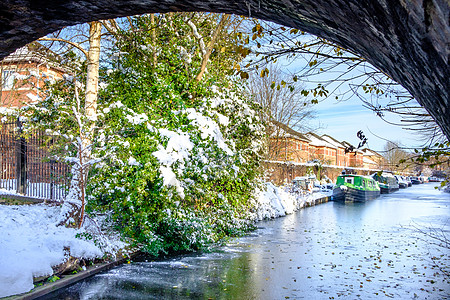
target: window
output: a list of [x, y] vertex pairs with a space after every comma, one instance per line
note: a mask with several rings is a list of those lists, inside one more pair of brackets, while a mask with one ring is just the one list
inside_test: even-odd
[[5, 90], [9, 90], [13, 89], [15, 77], [15, 71], [13, 70], [3, 70], [2, 73], [2, 89]]
[[350, 184], [354, 184], [354, 178], [352, 177], [346, 177], [345, 180], [345, 182]]

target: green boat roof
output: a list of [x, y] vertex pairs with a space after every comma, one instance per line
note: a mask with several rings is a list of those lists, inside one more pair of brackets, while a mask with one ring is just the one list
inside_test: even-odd
[[[378, 184], [373, 178], [369, 176], [350, 174], [343, 174], [339, 176], [338, 177], [336, 181], [336, 186], [344, 185], [350, 187], [358, 189], [369, 190], [376, 190], [380, 189]], [[353, 178], [350, 182], [344, 179], [347, 178]]]

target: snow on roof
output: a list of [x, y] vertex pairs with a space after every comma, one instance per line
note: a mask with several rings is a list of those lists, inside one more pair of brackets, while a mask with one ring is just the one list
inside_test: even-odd
[[58, 69], [62, 71], [70, 71], [66, 66], [61, 65], [61, 57], [57, 54], [41, 44], [37, 42], [33, 42], [22, 47], [18, 49], [6, 57], [1, 61], [4, 63], [10, 63], [12, 64], [20, 62], [30, 62], [45, 63], [53, 68]]
[[328, 135], [322, 135], [321, 138], [325, 140], [331, 144], [336, 148], [345, 148], [345, 146], [340, 142]]
[[326, 147], [336, 149], [337, 147], [326, 140], [317, 135], [313, 133], [309, 132], [310, 133], [305, 134], [311, 141], [311, 145], [319, 147]]
[[346, 146], [346, 148], [354, 147], [353, 148], [355, 149], [352, 152], [364, 153], [363, 152], [361, 149], [358, 149], [354, 146], [348, 142], [346, 141], [344, 141], [342, 142], [341, 143]]
[[296, 131], [284, 124], [275, 120], [272, 120], [272, 123], [277, 130], [278, 128], [278, 136], [295, 138], [306, 142], [310, 142], [310, 141], [306, 136], [301, 133]]
[[377, 165], [377, 163], [365, 156], [363, 156], [363, 163], [371, 164], [376, 165]]
[[377, 152], [373, 150], [368, 148], [365, 148], [361, 150], [364, 152], [364, 155], [369, 156], [377, 156], [381, 157], [382, 155]]
[[340, 143], [347, 147], [352, 146], [351, 144], [346, 141], [343, 141]]

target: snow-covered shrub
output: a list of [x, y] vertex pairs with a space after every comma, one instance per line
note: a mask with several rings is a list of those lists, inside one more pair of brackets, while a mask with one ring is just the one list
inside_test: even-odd
[[[89, 194], [89, 211], [110, 211], [112, 221], [123, 234], [131, 238], [146, 251], [154, 254], [172, 251], [186, 251], [200, 249], [228, 235], [238, 234], [252, 227], [242, 219], [256, 186], [254, 182], [259, 175], [259, 165], [263, 128], [257, 114], [258, 106], [250, 101], [238, 82], [227, 75], [227, 69], [209, 71], [200, 82], [193, 77], [200, 64], [199, 57], [192, 56], [188, 64], [184, 54], [180, 56], [180, 45], [185, 49], [194, 49], [198, 45], [196, 41], [173, 35], [174, 23], [190, 33], [188, 26], [177, 18], [171, 25], [164, 22], [158, 30], [164, 42], [158, 52], [158, 65], [153, 65], [152, 60], [143, 54], [152, 55], [152, 50], [144, 46], [151, 38], [148, 31], [124, 32], [118, 42], [120, 57], [114, 63], [114, 68], [104, 72], [102, 79], [106, 84], [99, 94], [98, 139], [93, 153], [100, 161], [91, 174]], [[137, 18], [136, 26], [143, 26], [146, 18]]]

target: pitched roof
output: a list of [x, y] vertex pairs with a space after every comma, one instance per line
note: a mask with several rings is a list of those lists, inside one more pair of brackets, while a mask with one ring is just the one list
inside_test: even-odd
[[307, 142], [311, 142], [311, 140], [301, 133], [296, 131], [284, 124], [275, 120], [270, 121], [273, 123], [275, 127], [276, 127], [281, 130], [280, 131], [279, 134], [284, 137], [290, 137], [301, 140]]
[[377, 165], [377, 163], [365, 156], [363, 156], [363, 163], [374, 165]]
[[350, 148], [353, 147], [354, 151], [352, 151], [352, 153], [354, 152], [363, 153], [361, 149], [358, 149], [354, 146], [348, 142], [347, 141], [343, 141], [342, 143], [346, 148]]
[[327, 141], [332, 144], [337, 148], [345, 148], [345, 145], [344, 145], [340, 142], [332, 137], [328, 135], [325, 134], [321, 136], [321, 138]]
[[311, 132], [309, 132], [305, 135], [311, 140], [311, 145], [319, 147], [326, 147], [336, 149], [337, 147], [328, 141], [319, 136], [318, 135]]
[[68, 71], [66, 67], [61, 64], [61, 57], [57, 54], [41, 44], [37, 42], [33, 42], [18, 49], [3, 59], [0, 63], [14, 64], [20, 62], [31, 62], [42, 63], [47, 64], [53, 68], [66, 72]]
[[364, 153], [364, 155], [371, 156], [375, 156], [382, 157], [382, 155], [377, 152], [373, 150], [368, 148], [363, 148], [365, 149], [361, 149]]

